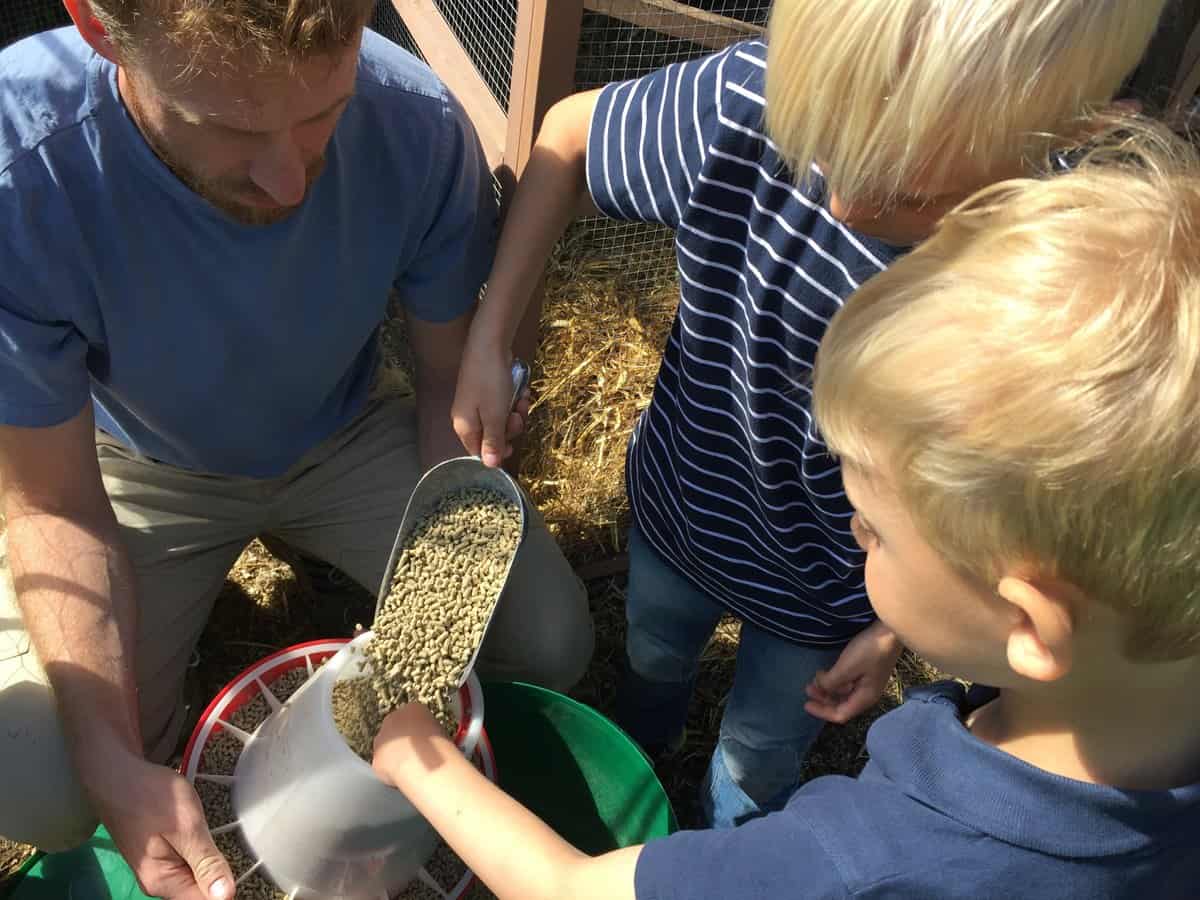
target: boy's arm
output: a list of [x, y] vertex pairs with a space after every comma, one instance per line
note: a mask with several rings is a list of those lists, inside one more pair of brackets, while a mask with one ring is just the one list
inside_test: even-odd
[[453, 410], [454, 428], [469, 453], [481, 455], [486, 465], [498, 465], [509, 452], [508, 433], [518, 429], [509, 429], [510, 371], [513, 343], [523, 323], [540, 316], [540, 309], [529, 305], [552, 249], [566, 227], [575, 217], [599, 214], [590, 197], [586, 181], [586, 160], [589, 126], [600, 93], [599, 89], [567, 97], [549, 110], [509, 210], [484, 298], [472, 326], [460, 373]]
[[593, 858], [575, 849], [551, 830], [544, 822], [485, 778], [447, 738], [425, 708], [413, 703], [389, 715], [375, 741], [374, 767], [383, 780], [398, 787], [462, 859], [501, 900], [634, 900], [634, 872], [642, 847], [627, 848]]

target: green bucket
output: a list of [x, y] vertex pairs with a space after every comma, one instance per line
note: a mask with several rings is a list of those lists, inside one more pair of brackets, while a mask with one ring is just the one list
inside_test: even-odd
[[[672, 808], [649, 762], [630, 738], [598, 712], [561, 694], [522, 683], [484, 684], [486, 727], [495, 755], [501, 786], [579, 849], [594, 855], [666, 835], [677, 828]], [[71, 851], [40, 856], [25, 870], [6, 900], [148, 900], [103, 827], [87, 843]]]
[[582, 851], [596, 854], [666, 836], [678, 827], [670, 803], [647, 758], [625, 733], [595, 710], [558, 693], [523, 683], [483, 684], [486, 727], [493, 746], [501, 786]]
[[88, 842], [72, 850], [60, 853], [41, 855], [27, 868], [5, 900], [63, 900], [68, 897], [72, 900], [149, 900], [138, 888], [136, 878], [117, 850], [108, 833], [102, 826]]

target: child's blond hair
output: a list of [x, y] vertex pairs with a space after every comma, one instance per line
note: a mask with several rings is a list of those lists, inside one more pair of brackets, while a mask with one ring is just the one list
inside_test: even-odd
[[817, 162], [829, 188], [845, 202], [886, 202], [900, 194], [937, 194], [968, 178], [1020, 176], [1027, 158], [1041, 159], [1050, 136], [1062, 135], [1088, 107], [1106, 105], [1146, 50], [1167, 0], [776, 0], [770, 19], [766, 84], [768, 131], [798, 180], [807, 179], [810, 163]]
[[1134, 660], [1163, 660], [1200, 655], [1200, 166], [1189, 144], [1139, 125], [1141, 134], [1086, 160], [1075, 172], [1041, 180], [1014, 180], [985, 189], [946, 218], [929, 241], [864, 286], [835, 318], [819, 350], [814, 393], [815, 415], [831, 451], [867, 473], [881, 473], [926, 539], [951, 565], [977, 583], [994, 586], [1006, 567], [1018, 566], [1072, 583], [1089, 597], [1124, 612], [1129, 625], [1126, 654]]

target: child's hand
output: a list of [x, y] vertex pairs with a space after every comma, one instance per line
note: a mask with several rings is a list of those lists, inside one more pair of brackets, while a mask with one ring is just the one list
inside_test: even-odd
[[373, 767], [381, 780], [390, 785], [397, 785], [397, 776], [402, 766], [413, 759], [418, 753], [417, 746], [437, 737], [445, 740], [445, 732], [425, 706], [419, 703], [409, 703], [395, 710], [386, 717], [374, 741]]
[[882, 695], [903, 647], [892, 631], [880, 622], [876, 622], [859, 634], [847, 644], [831, 670], [818, 672], [806, 689], [809, 699], [804, 709], [814, 716], [834, 723], [843, 724], [864, 712], [876, 703]]
[[511, 378], [512, 354], [507, 350], [502, 351], [496, 347], [477, 347], [475, 341], [469, 341], [460, 368], [455, 397], [451, 411], [454, 429], [469, 454], [480, 456], [486, 466], [499, 466], [513, 451], [511, 441], [524, 430], [524, 418], [529, 408], [528, 391], [519, 399], [515, 410], [510, 411], [513, 390]]

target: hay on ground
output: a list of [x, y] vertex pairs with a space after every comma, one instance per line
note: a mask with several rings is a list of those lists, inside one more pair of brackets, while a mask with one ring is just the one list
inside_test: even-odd
[[589, 258], [583, 240], [566, 240], [547, 273], [541, 348], [533, 369], [532, 404], [521, 469], [522, 479], [569, 559], [578, 567], [622, 553], [629, 509], [624, 488], [625, 451], [632, 428], [649, 402], [677, 302], [677, 282], [665, 276], [652, 291], [634, 291], [625, 287], [630, 274], [612, 260]]

